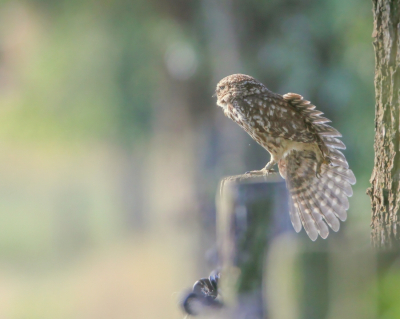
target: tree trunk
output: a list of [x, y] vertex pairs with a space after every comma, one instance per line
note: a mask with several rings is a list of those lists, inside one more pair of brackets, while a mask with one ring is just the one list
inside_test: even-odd
[[400, 84], [400, 23], [400, 0], [373, 0], [374, 26], [373, 32], [376, 62], [375, 71], [376, 112], [375, 117], [375, 163], [370, 181], [372, 185], [367, 192], [371, 199], [372, 205], [372, 232], [371, 236], [373, 245], [377, 247], [392, 247], [399, 243], [400, 235], [397, 229], [399, 221], [400, 187], [399, 178], [400, 174], [399, 141], [399, 106], [400, 98], [399, 94]]

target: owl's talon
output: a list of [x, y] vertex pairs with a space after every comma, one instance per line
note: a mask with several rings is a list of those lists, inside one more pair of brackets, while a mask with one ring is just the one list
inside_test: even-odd
[[266, 169], [262, 170], [267, 174], [270, 174], [278, 172], [276, 170], [271, 168], [272, 169]]
[[244, 174], [251, 175], [263, 175], [263, 173], [260, 169], [260, 171], [254, 170], [256, 171], [249, 171]]
[[321, 178], [322, 168], [322, 164], [321, 162], [317, 162], [316, 172], [316, 176], [318, 179]]
[[273, 173], [275, 173], [277, 172], [273, 169], [261, 169], [263, 170], [249, 171], [244, 174], [250, 175], [265, 176], [266, 176]]

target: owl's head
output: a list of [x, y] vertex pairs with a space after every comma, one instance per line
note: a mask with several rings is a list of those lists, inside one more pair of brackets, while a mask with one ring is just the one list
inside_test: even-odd
[[267, 90], [265, 86], [262, 83], [250, 76], [242, 74], [234, 74], [224, 78], [218, 83], [216, 88], [217, 104], [224, 108], [236, 98], [241, 98], [250, 95], [254, 94], [258, 94]]

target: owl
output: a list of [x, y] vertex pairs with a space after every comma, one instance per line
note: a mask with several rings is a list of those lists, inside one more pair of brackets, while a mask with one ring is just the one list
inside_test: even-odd
[[345, 157], [339, 149], [345, 149], [343, 142], [337, 138], [342, 136], [337, 130], [325, 123], [331, 122], [326, 118], [321, 116], [322, 112], [315, 110], [315, 106], [298, 94], [292, 93], [281, 95], [274, 93], [266, 88], [262, 83], [250, 76], [242, 74], [235, 74], [223, 78], [218, 84], [216, 89], [217, 103], [223, 110], [224, 114], [244, 129], [253, 139], [270, 153], [271, 157], [267, 165], [259, 171], [251, 171], [250, 174], [259, 175], [265, 175], [273, 171], [273, 167], [277, 164], [281, 176], [285, 179], [287, 188], [289, 192], [289, 212], [291, 221], [296, 232], [300, 232], [303, 226], [310, 239], [315, 241], [319, 235], [325, 239], [329, 234], [329, 229], [327, 225], [335, 232], [340, 229], [340, 221], [346, 221], [349, 205], [348, 198], [353, 194], [351, 185], [355, 185], [356, 179], [349, 167]]

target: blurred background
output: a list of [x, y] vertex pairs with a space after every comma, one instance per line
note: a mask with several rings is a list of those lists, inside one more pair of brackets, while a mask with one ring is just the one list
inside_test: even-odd
[[359, 231], [361, 245], [369, 246], [370, 203], [365, 193], [373, 165], [374, 109], [374, 54], [371, 42], [373, 23], [370, 2], [361, 0], [272, 0], [268, 1], [208, 0], [107, 0], [89, 1], [67, 0], [0, 1], [0, 318], [184, 318], [178, 304], [182, 291], [213, 270], [215, 233], [215, 196], [219, 179], [225, 176], [262, 168], [270, 156], [240, 128], [224, 116], [211, 97], [220, 78], [235, 73], [249, 74], [260, 80], [271, 90], [279, 93], [296, 92], [310, 100], [333, 121], [333, 125], [342, 133], [347, 149], [344, 153], [357, 178], [346, 228]]

